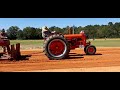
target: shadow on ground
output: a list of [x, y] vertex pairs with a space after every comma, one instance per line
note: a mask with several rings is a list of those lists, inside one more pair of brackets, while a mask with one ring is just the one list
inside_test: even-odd
[[103, 55], [101, 53], [97, 53], [93, 55], [80, 54], [74, 53], [69, 53], [70, 56], [92, 56], [99, 55]]
[[80, 55], [87, 56], [91, 56], [102, 55], [101, 53], [97, 53], [93, 55], [90, 55], [82, 54]]
[[69, 53], [69, 57], [66, 59], [75, 59], [84, 58], [83, 55], [75, 53]]
[[74, 53], [69, 53], [69, 57], [66, 59], [72, 59], [81, 58], [85, 58], [82, 56], [92, 56], [99, 55], [103, 55], [101, 53], [97, 53], [93, 55], [80, 54]]
[[21, 58], [19, 59], [24, 60], [28, 60], [30, 56], [31, 57], [33, 55], [21, 55]]
[[25, 60], [29, 60], [29, 57], [33, 56], [31, 55], [22, 55], [16, 59], [16, 61]]

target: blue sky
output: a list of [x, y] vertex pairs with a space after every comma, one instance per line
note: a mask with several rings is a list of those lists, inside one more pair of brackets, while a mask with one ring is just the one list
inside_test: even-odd
[[54, 26], [63, 27], [76, 25], [74, 26], [81, 26], [94, 25], [96, 24], [103, 25], [101, 24], [105, 25], [109, 23], [107, 22], [114, 22], [112, 23], [119, 22], [120, 22], [120, 18], [0, 18], [0, 29], [5, 28], [3, 29], [7, 29], [11, 26], [17, 26], [21, 29], [25, 28], [25, 27], [29, 26], [37, 28], [39, 28], [43, 26], [47, 26], [49, 27]]

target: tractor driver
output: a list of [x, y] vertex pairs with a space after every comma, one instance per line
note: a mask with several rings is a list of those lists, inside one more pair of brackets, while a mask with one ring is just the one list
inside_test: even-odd
[[86, 39], [89, 39], [89, 36], [85, 34], [85, 33], [83, 29], [80, 33], [80, 34], [84, 34], [86, 37]]
[[45, 38], [49, 36], [50, 34], [51, 36], [51, 31], [49, 30], [47, 26], [43, 26], [45, 27], [42, 27], [42, 37]]
[[6, 39], [7, 37], [7, 35], [3, 29], [0, 33], [0, 39]]

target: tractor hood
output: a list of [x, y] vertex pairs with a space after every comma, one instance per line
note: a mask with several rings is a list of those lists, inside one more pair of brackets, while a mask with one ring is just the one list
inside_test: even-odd
[[81, 39], [85, 39], [86, 37], [86, 35], [84, 34], [67, 34], [63, 36], [67, 39], [72, 39], [76, 38], [79, 39], [77, 38]]

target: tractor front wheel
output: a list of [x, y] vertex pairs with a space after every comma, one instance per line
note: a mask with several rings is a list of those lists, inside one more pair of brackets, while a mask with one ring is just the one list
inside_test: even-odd
[[94, 55], [96, 52], [96, 47], [92, 45], [88, 45], [90, 46], [86, 46], [85, 51], [86, 54], [89, 55]]
[[84, 52], [86, 53], [87, 52], [86, 48], [90, 45], [86, 45], [84, 48]]

